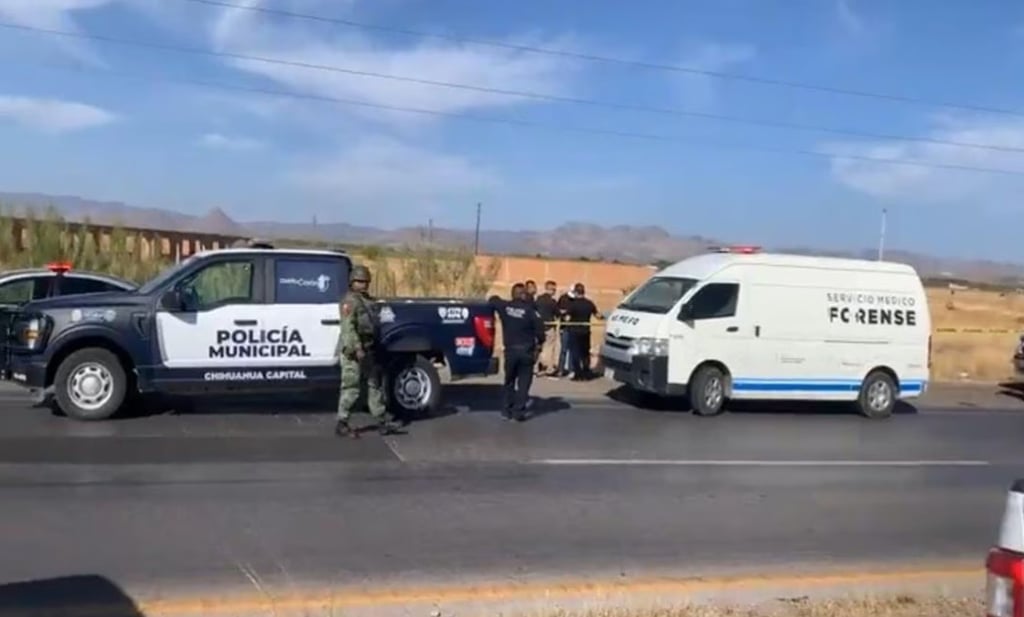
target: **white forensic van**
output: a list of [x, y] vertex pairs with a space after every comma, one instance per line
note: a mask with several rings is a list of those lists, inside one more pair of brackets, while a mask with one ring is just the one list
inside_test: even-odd
[[665, 396], [687, 396], [695, 414], [717, 415], [729, 399], [855, 401], [860, 412], [872, 419], [891, 416], [897, 399], [923, 395], [929, 380], [931, 336], [930, 315], [923, 283], [911, 266], [889, 262], [763, 253], [756, 247], [732, 247], [688, 258], [660, 271], [624, 299], [609, 318], [600, 354], [606, 377], [643, 392]]

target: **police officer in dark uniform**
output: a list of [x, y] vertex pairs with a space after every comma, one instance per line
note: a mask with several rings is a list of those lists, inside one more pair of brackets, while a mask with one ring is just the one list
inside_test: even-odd
[[533, 378], [533, 367], [537, 360], [540, 348], [544, 341], [544, 326], [533, 302], [527, 294], [525, 285], [518, 283], [512, 287], [512, 301], [507, 301], [493, 295], [489, 301], [491, 307], [497, 314], [501, 321], [504, 347], [504, 395], [502, 415], [506, 420], [524, 421], [529, 392]]

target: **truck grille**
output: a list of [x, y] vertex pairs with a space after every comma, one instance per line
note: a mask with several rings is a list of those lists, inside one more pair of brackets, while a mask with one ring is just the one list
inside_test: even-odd
[[611, 347], [621, 350], [628, 350], [632, 345], [634, 338], [626, 336], [617, 336], [607, 333], [604, 339], [605, 344]]

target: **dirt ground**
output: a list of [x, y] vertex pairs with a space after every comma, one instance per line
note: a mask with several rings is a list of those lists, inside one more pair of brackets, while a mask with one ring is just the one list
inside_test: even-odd
[[917, 598], [910, 596], [894, 596], [896, 597], [819, 601], [796, 601], [776, 602], [757, 607], [730, 607], [698, 606], [686, 608], [616, 611], [602, 611], [575, 613], [553, 613], [558, 617], [977, 617], [984, 614], [984, 604], [977, 598]]
[[1012, 378], [1013, 370], [1010, 361], [1021, 332], [1024, 328], [1024, 295], [1012, 292], [1002, 293], [973, 290], [953, 291], [946, 289], [930, 289], [928, 294], [933, 327], [933, 379], [951, 381], [967, 379], [997, 382]]

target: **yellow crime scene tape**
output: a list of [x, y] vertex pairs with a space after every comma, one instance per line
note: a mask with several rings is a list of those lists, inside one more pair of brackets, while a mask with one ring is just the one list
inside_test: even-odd
[[936, 328], [932, 331], [938, 333], [955, 333], [978, 334], [1024, 334], [1024, 330], [1020, 330], [1003, 328], [985, 328], [967, 327], [965, 328]]

